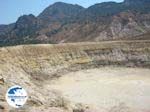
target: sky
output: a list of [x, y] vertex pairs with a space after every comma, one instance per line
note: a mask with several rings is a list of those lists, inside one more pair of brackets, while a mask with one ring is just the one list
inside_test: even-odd
[[45, 8], [52, 4], [56, 2], [60, 2], [60, 1], [62, 2], [74, 4], [77, 4], [87, 8], [88, 7], [94, 4], [103, 2], [112, 1], [121, 2], [124, 0], [0, 0], [0, 24], [9, 24], [14, 22], [18, 19], [17, 18], [25, 14], [27, 15], [30, 14], [34, 14], [36, 16], [40, 14]]

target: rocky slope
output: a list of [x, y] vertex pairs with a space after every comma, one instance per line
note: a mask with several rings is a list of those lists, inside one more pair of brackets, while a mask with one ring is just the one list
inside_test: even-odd
[[138, 39], [137, 36], [144, 35], [150, 32], [150, 0], [126, 0], [121, 3], [110, 2], [106, 2], [93, 5], [88, 8], [84, 8], [78, 5], [67, 4], [65, 3], [59, 2], [49, 6], [40, 14], [36, 18], [33, 14], [21, 16], [15, 23], [8, 25], [0, 25], [0, 46], [14, 45], [23, 44], [49, 43], [60, 43], [88, 41], [116, 40], [125, 40]]
[[[0, 52], [0, 111], [4, 112], [15, 112], [19, 111], [26, 112], [37, 112], [35, 111], [41, 112], [45, 111], [46, 112], [101, 112], [99, 111], [108, 112], [119, 112], [119, 110], [126, 112], [147, 112], [150, 110], [149, 105], [142, 106], [141, 104], [148, 104], [149, 100], [146, 100], [145, 97], [149, 98], [148, 94], [150, 89], [149, 86], [149, 78], [150, 56], [150, 40], [141, 40], [139, 41], [120, 41], [89, 43], [76, 43], [53, 45], [24, 45], [13, 47], [0, 47]], [[119, 95], [127, 99], [125, 101], [119, 97], [116, 104], [106, 105], [108, 107], [104, 109], [101, 101], [106, 101], [103, 99], [98, 100], [91, 99], [87, 100], [88, 105], [85, 104], [86, 94], [82, 99], [82, 91], [90, 94], [89, 90], [90, 91], [95, 91], [95, 93], [103, 88], [92, 89], [89, 87], [94, 87], [100, 84], [104, 85], [102, 87], [108, 87], [105, 92], [108, 93], [111, 87], [113, 96], [116, 87], [118, 91], [123, 89], [120, 89], [126, 87], [126, 89]], [[28, 91], [29, 97], [27, 104], [22, 108], [18, 110], [9, 107], [5, 101], [4, 97], [7, 89], [13, 85], [21, 85]], [[78, 95], [73, 96], [72, 90], [76, 91], [80, 91]], [[101, 98], [97, 95], [91, 93], [91, 98], [95, 96], [95, 99]], [[108, 85], [102, 82], [103, 78], [108, 80]], [[133, 104], [129, 103], [130, 96], [134, 99]], [[102, 108], [97, 110], [89, 110], [92, 109], [97, 109], [98, 105], [102, 106]], [[110, 69], [101, 69], [105, 66], [110, 66]], [[124, 94], [128, 91], [132, 92], [127, 96]], [[81, 85], [81, 88], [77, 89], [71, 87], [80, 87], [77, 84]], [[139, 92], [138, 88], [142, 88], [143, 86], [143, 91]], [[112, 100], [112, 101], [116, 101], [116, 94]], [[85, 71], [91, 69], [98, 69], [96, 70], [89, 71]], [[106, 98], [109, 98], [111, 95], [107, 94]], [[86, 81], [88, 81], [91, 86], [88, 86]], [[126, 76], [126, 78], [120, 77], [120, 75]], [[84, 74], [77, 72], [84, 71]], [[119, 67], [119, 68], [114, 70], [115, 67]], [[78, 74], [73, 75], [76, 71]], [[117, 83], [116, 80], [122, 81]], [[125, 78], [127, 82], [123, 82]], [[136, 93], [136, 97], [132, 97]], [[111, 102], [111, 98], [107, 101]], [[79, 73], [82, 76], [78, 77]], [[137, 101], [139, 98], [141, 102]], [[131, 67], [131, 69], [125, 67]], [[140, 97], [141, 94], [144, 97]], [[126, 102], [129, 107], [125, 104]], [[140, 106], [137, 108], [138, 104]]]

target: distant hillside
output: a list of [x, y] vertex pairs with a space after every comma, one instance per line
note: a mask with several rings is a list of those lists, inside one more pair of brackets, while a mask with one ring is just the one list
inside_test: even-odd
[[[66, 4], [67, 3], [58, 2], [48, 7], [41, 13], [36, 17], [32, 14], [19, 17], [15, 23], [8, 25], [0, 25], [0, 46], [14, 45], [25, 44], [50, 43], [57, 43], [80, 42], [91, 41], [116, 40], [122, 40], [145, 39], [150, 39], [150, 0], [126, 0], [122, 3], [110, 2], [106, 2], [93, 5], [88, 8], [84, 8], [78, 5]], [[141, 35], [146, 35], [146, 37], [141, 38]]]

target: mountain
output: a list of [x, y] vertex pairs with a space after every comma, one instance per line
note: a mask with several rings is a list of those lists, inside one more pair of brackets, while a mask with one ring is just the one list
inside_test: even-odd
[[145, 3], [145, 4], [149, 3], [149, 0], [124, 0], [124, 3], [127, 5], [131, 5], [136, 4]]
[[66, 21], [64, 20], [68, 19], [72, 17], [75, 17], [79, 12], [80, 14], [80, 11], [84, 9], [84, 8], [78, 5], [67, 4], [62, 2], [56, 2], [55, 4], [51, 5], [44, 10], [38, 17], [38, 18], [44, 22], [48, 23], [60, 21]]
[[57, 2], [52, 5], [48, 7], [36, 17], [32, 14], [28, 15], [24, 15], [18, 18], [18, 19], [15, 23], [8, 25], [0, 25], [0, 46], [14, 45], [23, 44], [49, 43], [53, 44], [54, 43], [82, 42], [89, 41], [99, 41], [108, 40], [106, 41], [115, 40], [125, 40], [144, 39], [150, 39], [149, 35], [150, 33], [150, 0], [126, 0], [120, 3], [112, 2], [105, 2], [96, 4], [87, 8], [84, 8], [78, 5], [69, 4], [61, 2]]

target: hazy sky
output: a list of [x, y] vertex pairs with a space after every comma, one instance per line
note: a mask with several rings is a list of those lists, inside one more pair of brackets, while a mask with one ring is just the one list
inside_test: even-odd
[[84, 7], [87, 7], [96, 3], [106, 2], [107, 1], [112, 1], [121, 2], [124, 0], [0, 0], [0, 24], [8, 24], [16, 21], [18, 17], [24, 14], [34, 14], [36, 16], [41, 12], [48, 6], [51, 4], [55, 3], [53, 2], [57, 2], [59, 1], [67, 3], [78, 4]]

